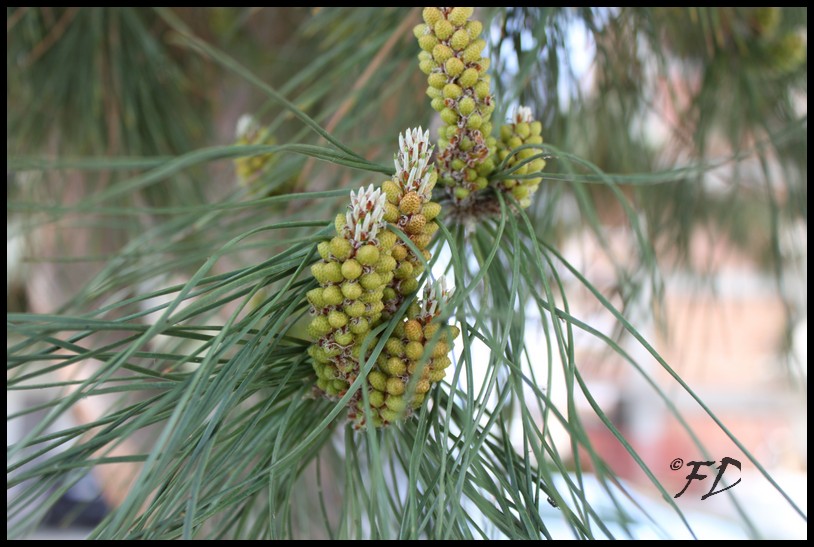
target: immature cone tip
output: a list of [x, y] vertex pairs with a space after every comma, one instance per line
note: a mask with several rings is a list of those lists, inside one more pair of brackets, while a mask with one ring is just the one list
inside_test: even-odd
[[531, 108], [524, 106], [517, 106], [514, 117], [514, 123], [530, 123], [534, 120]]
[[248, 139], [259, 130], [259, 125], [255, 118], [250, 114], [242, 114], [238, 120], [236, 126], [236, 138], [246, 137]]
[[385, 211], [386, 196], [382, 191], [371, 184], [366, 190], [363, 186], [355, 193], [351, 190], [350, 199], [350, 204], [346, 213], [346, 225], [345, 229], [354, 241], [362, 243], [374, 239], [384, 224], [383, 218]]
[[399, 135], [399, 151], [394, 157], [395, 169], [395, 179], [402, 187], [404, 192], [416, 191], [428, 200], [431, 192], [431, 164], [432, 146], [429, 140], [429, 131], [423, 131], [421, 127], [410, 129]]
[[448, 302], [451, 296], [451, 291], [447, 290], [445, 278], [442, 276], [434, 282], [425, 286], [424, 293], [424, 298], [421, 307], [419, 318], [425, 320], [431, 319], [440, 313], [440, 308]]

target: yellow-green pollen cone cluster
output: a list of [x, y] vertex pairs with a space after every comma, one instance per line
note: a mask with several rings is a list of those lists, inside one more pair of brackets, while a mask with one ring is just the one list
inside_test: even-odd
[[[528, 161], [531, 157], [541, 154], [539, 149], [529, 148], [512, 153], [514, 149], [527, 144], [540, 144], [544, 141], [541, 136], [542, 126], [540, 122], [533, 119], [531, 109], [527, 107], [518, 107], [511, 123], [503, 125], [500, 130], [500, 140], [498, 144], [497, 158], [501, 161], [509, 157], [506, 166], [507, 170], [522, 163], [512, 174], [520, 176], [529, 175], [540, 172], [546, 165], [545, 159], [539, 158]], [[532, 196], [542, 180], [541, 176], [530, 178], [507, 179], [498, 181], [496, 185], [499, 189], [511, 193], [519, 202], [524, 209], [530, 205]]]
[[414, 33], [422, 50], [419, 56], [419, 67], [428, 77], [428, 93], [433, 108], [438, 111], [444, 124], [439, 131], [437, 164], [441, 184], [451, 188], [456, 200], [465, 199], [473, 192], [487, 187], [487, 176], [494, 168], [493, 156], [497, 142], [491, 135], [490, 117], [494, 109], [494, 101], [490, 87], [490, 78], [486, 73], [489, 66], [489, 59], [481, 55], [487, 43], [480, 36], [483, 29], [483, 24], [470, 18], [475, 10], [471, 7], [426, 7], [423, 11], [424, 23], [416, 26]]
[[[271, 145], [276, 144], [276, 140], [267, 127], [261, 127], [257, 121], [249, 114], [245, 114], [238, 119], [236, 130], [236, 145]], [[243, 185], [249, 185], [272, 166], [275, 158], [273, 153], [239, 157], [234, 160], [235, 167], [239, 182]]]
[[424, 270], [424, 262], [431, 258], [427, 249], [438, 227], [435, 219], [441, 211], [441, 205], [431, 201], [433, 187], [437, 180], [437, 173], [432, 162], [432, 147], [429, 142], [429, 133], [419, 128], [407, 131], [399, 137], [399, 150], [395, 157], [395, 173], [392, 179], [384, 182], [381, 187], [386, 197], [384, 220], [403, 231], [423, 255], [419, 257], [399, 238], [392, 251], [396, 266], [393, 278], [384, 292], [384, 310], [386, 316], [391, 316], [399, 307], [406, 297], [418, 290], [418, 279]]
[[329, 397], [341, 397], [356, 378], [359, 370], [359, 349], [361, 342], [380, 319], [384, 307], [383, 300], [384, 290], [392, 279], [397, 262], [391, 255], [396, 238], [392, 232], [384, 230], [385, 194], [371, 185], [351, 193], [347, 213], [338, 215], [335, 223], [336, 237], [317, 245], [321, 260], [310, 267], [312, 274], [320, 286], [308, 292], [307, 297], [314, 317], [308, 327], [309, 335], [316, 341], [307, 351], [314, 361], [314, 369], [317, 375], [317, 387]]
[[767, 47], [768, 56], [771, 61], [772, 67], [778, 74], [782, 75], [790, 73], [797, 69], [805, 62], [807, 55], [807, 50], [806, 41], [801, 35], [793, 33], [787, 33], [772, 40]]
[[[395, 157], [395, 175], [378, 189], [370, 186], [351, 193], [347, 213], [336, 216], [335, 237], [317, 246], [321, 258], [310, 270], [320, 286], [306, 293], [313, 317], [308, 327], [309, 335], [315, 342], [308, 349], [317, 378], [316, 388], [329, 399], [336, 400], [345, 394], [362, 369], [361, 345], [371, 330], [396, 312], [407, 297], [417, 291], [419, 279], [431, 254], [426, 249], [439, 225], [434, 221], [442, 209], [430, 199], [437, 179], [428, 132], [418, 127], [399, 135], [399, 149]], [[365, 409], [361, 389], [349, 401], [349, 417], [359, 428], [368, 423], [378, 427], [409, 416], [423, 401], [432, 384], [441, 380], [451, 361], [448, 357], [451, 341], [459, 332], [455, 327], [444, 328], [435, 320], [449, 295], [442, 282], [427, 286], [422, 303], [413, 302], [398, 324], [367, 378], [370, 407]], [[418, 257], [395, 233], [402, 231], [423, 255]], [[371, 339], [367, 347], [373, 348], [376, 341]]]
[[448, 355], [451, 349], [451, 342], [460, 334], [457, 327], [443, 324], [437, 318], [449, 297], [442, 278], [426, 287], [423, 300], [419, 303], [415, 302], [409, 307], [407, 316], [398, 323], [379, 356], [374, 367], [368, 375], [369, 407], [365, 408], [363, 398], [359, 397], [349, 413], [349, 418], [355, 421], [358, 428], [364, 426], [370, 416], [373, 426], [380, 427], [407, 418], [420, 407], [433, 385], [443, 380], [451, 361]]

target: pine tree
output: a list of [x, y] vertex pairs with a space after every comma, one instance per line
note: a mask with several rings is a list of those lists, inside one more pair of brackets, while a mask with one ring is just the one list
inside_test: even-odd
[[[47, 265], [32, 268], [23, 309], [8, 309], [8, 394], [43, 392], [42, 404], [8, 416], [9, 427], [30, 424], [8, 451], [9, 538], [33, 531], [66, 490], [91, 473], [101, 478], [110, 512], [90, 537], [127, 539], [316, 538], [550, 538], [544, 510], [554, 509], [576, 538], [607, 537], [611, 521], [630, 519], [621, 503], [614, 516], [596, 512], [582, 478], [591, 471], [606, 492], [616, 492], [616, 475], [588, 433], [575, 401], [583, 401], [626, 450], [670, 510], [682, 512], [658, 474], [639, 456], [588, 387], [577, 354], [586, 336], [644, 379], [680, 422], [683, 418], [642, 360], [650, 360], [701, 404], [701, 400], [657, 352], [630, 317], [639, 305], [657, 315], [661, 283], [655, 257], [670, 248], [686, 259], [692, 226], [714, 224], [757, 256], [782, 280], [781, 222], [806, 222], [806, 116], [794, 99], [806, 90], [805, 9], [398, 8], [223, 10], [8, 8], [8, 224]], [[598, 288], [559, 248], [567, 232], [589, 231], [616, 276], [614, 293]], [[669, 75], [673, 85], [668, 145], [654, 146], [641, 129], [657, 82]], [[571, 312], [575, 287], [613, 319], [616, 331], [610, 334]], [[593, 85], [581, 86], [569, 37], [577, 28], [590, 37]], [[619, 258], [610, 247], [603, 223], [612, 216], [631, 234], [631, 255]], [[735, 165], [731, 192], [716, 195], [703, 180], [721, 165]], [[755, 159], [764, 167], [758, 182], [769, 189], [757, 199], [738, 169]], [[554, 390], [553, 371], [563, 376], [564, 399]], [[565, 445], [553, 437], [558, 428], [568, 433]], [[790, 322], [806, 313], [788, 306]], [[749, 464], [770, 478], [752, 455]], [[528, 339], [535, 320], [539, 340]]]

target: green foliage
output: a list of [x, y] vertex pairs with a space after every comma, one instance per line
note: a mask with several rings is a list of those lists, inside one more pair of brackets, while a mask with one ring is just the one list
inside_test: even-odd
[[[350, 400], [377, 398], [367, 381], [414, 300], [410, 295], [360, 342], [360, 374], [331, 402], [315, 396], [307, 317], [319, 244], [335, 235], [334, 219], [351, 189], [388, 178], [399, 132], [430, 120], [412, 29], [421, 20], [418, 11], [400, 9], [234, 10], [206, 25], [185, 11], [132, 9], [58, 10], [8, 9], [8, 171], [19, 180], [7, 212], [31, 238], [44, 229], [76, 228], [91, 243], [108, 229], [128, 235], [124, 242], [95, 254], [46, 257], [92, 271], [54, 310], [7, 314], [8, 391], [53, 390], [48, 401], [6, 417], [11, 422], [42, 416], [7, 452], [9, 538], [28, 535], [65, 491], [93, 470], [118, 465], [138, 471], [130, 491], [91, 535], [95, 538], [159, 539], [404, 538], [467, 539], [494, 536], [541, 539], [551, 536], [540, 509], [553, 503], [576, 538], [608, 537], [633, 518], [620, 502], [613, 516], [598, 512], [583, 479], [590, 470], [609, 494], [618, 479], [592, 441], [576, 403], [582, 399], [629, 454], [664, 502], [683, 519], [679, 506], [587, 387], [577, 356], [579, 335], [592, 339], [643, 378], [694, 440], [695, 436], [644, 360], [659, 367], [707, 413], [767, 480], [781, 489], [626, 317], [626, 306], [640, 298], [644, 283], [660, 292], [655, 256], [667, 240], [689, 246], [692, 227], [713, 219], [726, 229], [755, 230], [751, 223], [735, 220], [747, 177], [739, 172], [745, 161], [757, 161], [763, 193], [753, 201], [776, 249], [780, 218], [806, 219], [806, 116], [794, 105], [794, 93], [805, 91], [806, 60], [788, 61], [795, 44], [783, 37], [805, 28], [805, 18], [784, 10], [781, 18], [733, 10], [726, 25], [710, 10], [610, 9], [509, 8], [483, 12], [497, 100], [493, 119], [501, 119], [515, 102], [532, 105], [548, 142], [523, 144], [525, 163], [504, 158], [489, 177], [492, 182], [544, 179], [526, 210], [508, 193], [493, 192], [462, 216], [440, 213], [423, 281], [434, 267], [454, 281], [455, 289], [439, 320], [460, 325], [460, 342], [445, 381], [433, 385], [412, 418], [385, 429], [354, 432], [344, 418]], [[676, 65], [698, 77], [671, 133], [678, 145], [654, 149], [637, 124], [652, 108], [652, 83]], [[197, 101], [216, 111], [237, 90], [250, 96], [247, 106], [278, 143], [211, 145]], [[563, 234], [587, 227], [612, 263], [623, 306], [599, 289], [557, 250]], [[576, 24], [593, 38], [598, 94], [575, 87], [567, 37]], [[234, 159], [275, 155], [260, 191], [243, 188], [223, 171]], [[609, 206], [620, 213], [637, 246], [622, 262], [611, 252], [600, 217]], [[576, 285], [614, 318], [618, 338], [572, 313], [569, 290]], [[101, 415], [69, 427], [62, 420], [87, 400], [108, 400]], [[714, 195], [705, 180], [723, 166], [733, 167], [732, 188]], [[284, 20], [273, 50], [263, 50], [263, 17]], [[78, 175], [87, 185], [82, 199], [68, 202], [58, 190]], [[542, 342], [533, 347], [527, 335], [534, 319], [541, 323]], [[778, 157], [784, 176], [775, 184], [766, 158]], [[554, 372], [564, 377], [564, 394], [552, 393]], [[785, 183], [788, 199], [780, 204], [771, 188]], [[554, 426], [567, 431], [570, 447], [554, 439]], [[559, 214], [568, 202], [578, 205], [576, 219]], [[403, 245], [417, 258], [423, 249], [404, 236]], [[710, 37], [711, 48], [698, 49], [694, 33]], [[520, 172], [522, 166], [547, 164], [546, 172]], [[289, 192], [272, 195], [289, 180], [296, 180]], [[709, 143], [723, 134], [723, 152]], [[749, 32], [762, 41], [753, 51]]]

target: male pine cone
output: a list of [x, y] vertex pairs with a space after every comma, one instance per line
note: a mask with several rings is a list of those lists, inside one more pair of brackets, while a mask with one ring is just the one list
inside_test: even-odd
[[351, 191], [351, 203], [346, 214], [336, 216], [336, 237], [317, 246], [322, 260], [312, 265], [311, 271], [320, 286], [308, 292], [307, 297], [312, 307], [313, 318], [308, 328], [309, 334], [316, 341], [307, 351], [314, 361], [314, 369], [317, 375], [317, 387], [327, 395], [334, 397], [343, 395], [358, 374], [359, 350], [363, 339], [380, 318], [384, 307], [383, 300], [384, 289], [392, 278], [396, 263], [391, 255], [396, 235], [384, 229], [384, 193], [370, 185], [367, 190], [361, 189], [355, 194]]
[[369, 407], [367, 410], [361, 397], [357, 402], [356, 411], [352, 410], [348, 415], [361, 427], [371, 415], [373, 425], [378, 427], [409, 417], [415, 409], [419, 408], [433, 385], [444, 379], [447, 367], [452, 363], [448, 355], [451, 348], [451, 342], [460, 332], [456, 327], [441, 324], [437, 318], [449, 297], [442, 278], [434, 283], [426, 286], [423, 300], [420, 304], [415, 302], [408, 308], [407, 316], [399, 321], [368, 377]]
[[[236, 145], [276, 145], [276, 140], [267, 127], [261, 127], [255, 118], [249, 114], [245, 114], [238, 119], [236, 130]], [[274, 162], [275, 156], [271, 153], [243, 156], [235, 158], [234, 162], [239, 182], [245, 186], [250, 186], [263, 172], [267, 171]]]
[[481, 55], [487, 43], [480, 36], [484, 26], [478, 21], [470, 19], [474, 10], [470, 7], [426, 7], [423, 11], [424, 23], [414, 27], [414, 33], [422, 50], [419, 56], [419, 67], [428, 77], [427, 93], [431, 99], [431, 106], [439, 113], [444, 124], [439, 131], [439, 151], [437, 160], [442, 184], [452, 188], [456, 199], [463, 200], [473, 192], [487, 187], [487, 176], [494, 168], [492, 157], [497, 142], [491, 135], [490, 117], [494, 109], [494, 102], [490, 88], [490, 77], [486, 74], [490, 59]]
[[528, 161], [532, 157], [541, 153], [539, 149], [528, 148], [512, 153], [514, 149], [527, 144], [540, 144], [544, 141], [541, 136], [542, 127], [540, 122], [533, 119], [530, 108], [521, 106], [517, 110], [512, 123], [503, 125], [500, 130], [500, 141], [498, 145], [497, 157], [500, 162], [509, 157], [505, 168], [510, 171], [513, 167], [518, 166], [512, 174], [520, 177], [528, 175], [528, 178], [505, 179], [497, 183], [498, 188], [511, 193], [519, 202], [521, 207], [525, 208], [530, 205], [532, 196], [539, 186], [543, 178], [531, 175], [538, 173], [545, 167], [546, 163], [541, 157]]
[[435, 221], [441, 210], [441, 205], [431, 201], [433, 187], [437, 180], [437, 173], [432, 162], [432, 147], [429, 142], [429, 133], [419, 128], [407, 131], [399, 137], [399, 151], [394, 160], [396, 170], [393, 178], [382, 183], [382, 189], [386, 197], [384, 220], [401, 229], [422, 254], [421, 258], [400, 239], [395, 244], [392, 255], [396, 262], [395, 274], [384, 293], [384, 309], [387, 317], [395, 313], [406, 297], [418, 290], [418, 279], [424, 271], [424, 263], [432, 257], [427, 249], [438, 227]]
[[[317, 378], [317, 388], [331, 399], [341, 398], [360, 374], [362, 361], [361, 346], [369, 331], [398, 310], [405, 298], [417, 290], [419, 278], [430, 255], [427, 248], [438, 226], [435, 220], [441, 210], [440, 205], [431, 201], [432, 190], [437, 180], [428, 133], [416, 128], [399, 135], [399, 150], [395, 158], [395, 175], [378, 189], [371, 187], [352, 193], [347, 214], [336, 217], [336, 237], [317, 245], [321, 260], [310, 269], [320, 286], [307, 294], [313, 316], [308, 333], [316, 341], [308, 349]], [[348, 417], [360, 427], [369, 421], [376, 427], [383, 426], [410, 415], [423, 401], [432, 384], [442, 380], [451, 361], [447, 356], [451, 340], [458, 334], [455, 327], [439, 332], [440, 325], [432, 323], [448, 295], [441, 283], [427, 287], [422, 304], [413, 303], [395, 328], [367, 379], [370, 406], [365, 407], [361, 389], [350, 399]], [[423, 256], [418, 257], [387, 224], [402, 230]]]

